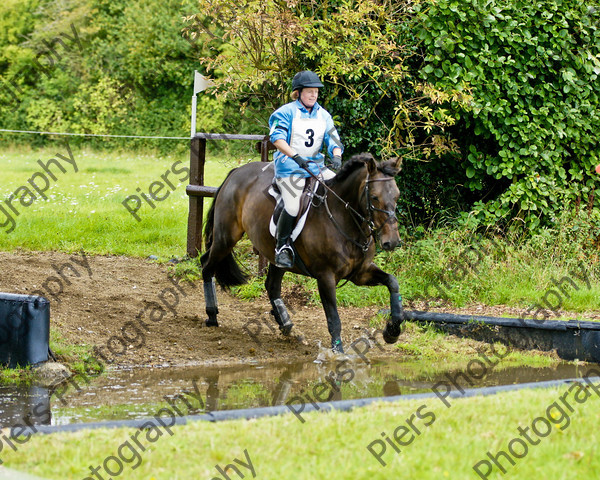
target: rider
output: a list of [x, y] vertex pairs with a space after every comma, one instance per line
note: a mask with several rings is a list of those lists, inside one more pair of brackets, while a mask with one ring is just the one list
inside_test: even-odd
[[319, 175], [326, 180], [334, 177], [335, 173], [324, 165], [324, 156], [321, 152], [322, 146], [326, 147], [328, 155], [332, 158], [332, 167], [337, 170], [341, 167], [343, 149], [331, 115], [317, 103], [319, 89], [324, 86], [317, 75], [311, 71], [301, 71], [295, 75], [292, 81], [292, 101], [276, 110], [269, 119], [270, 139], [278, 150], [274, 153], [275, 173], [275, 180], [281, 192], [284, 204], [284, 208], [277, 223], [275, 261], [278, 267], [290, 269], [293, 265], [293, 253], [288, 241], [300, 208], [300, 198], [306, 178], [310, 176], [307, 169], [315, 175]]

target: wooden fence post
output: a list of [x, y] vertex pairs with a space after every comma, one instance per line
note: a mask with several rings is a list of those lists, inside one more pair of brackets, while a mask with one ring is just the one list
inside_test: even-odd
[[[261, 156], [261, 162], [269, 162], [269, 146], [270, 142], [269, 140], [269, 136], [265, 136], [265, 137], [257, 146], [259, 149]], [[269, 262], [264, 256], [259, 254], [258, 263], [258, 275], [262, 276], [266, 275]]]
[[[197, 256], [198, 252], [202, 250], [202, 245], [203, 239], [202, 235], [203, 217], [203, 197], [190, 195], [189, 200], [188, 230], [187, 239], [187, 253], [189, 257], [193, 258]], [[206, 139], [202, 138], [191, 138], [190, 161], [190, 177], [189, 184], [196, 186], [204, 185], [204, 170], [206, 155]]]

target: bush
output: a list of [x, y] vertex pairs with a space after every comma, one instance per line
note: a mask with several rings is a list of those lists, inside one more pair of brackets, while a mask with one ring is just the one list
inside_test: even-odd
[[[190, 107], [194, 69], [200, 68], [195, 58], [203, 46], [183, 39], [181, 18], [194, 3], [177, 1], [134, 3], [123, 1], [94, 0], [54, 2], [46, 0], [9, 3], [0, 6], [0, 18], [7, 18], [10, 24], [0, 35], [0, 115], [4, 120], [2, 128], [11, 129], [100, 134], [168, 136], [188, 137], [190, 126]], [[213, 97], [202, 95], [199, 99], [199, 129], [217, 130], [222, 119], [221, 110]], [[128, 140], [71, 137], [72, 143], [104, 148], [148, 148], [150, 141], [144, 139]], [[48, 137], [23, 135], [11, 138], [23, 143], [41, 145], [48, 141]], [[156, 143], [162, 149], [173, 149], [173, 141]]]
[[597, 27], [600, 19], [597, 1], [583, 3], [576, 0], [463, 0], [441, 0], [423, 3], [419, 8], [421, 25], [419, 35], [427, 56], [421, 72], [424, 79], [439, 88], [463, 89], [472, 95], [471, 106], [455, 105], [453, 111], [460, 127], [452, 132], [461, 149], [461, 166], [467, 177], [466, 187], [480, 195], [472, 210], [475, 218], [485, 225], [510, 223], [511, 227], [533, 229], [543, 224], [550, 224], [565, 209], [572, 209], [578, 202], [593, 203], [600, 192], [593, 168], [599, 161], [597, 134], [600, 123], [600, 32]]

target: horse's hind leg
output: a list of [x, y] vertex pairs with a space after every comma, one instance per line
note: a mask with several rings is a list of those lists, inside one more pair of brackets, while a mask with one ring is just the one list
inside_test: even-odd
[[279, 326], [281, 332], [285, 335], [289, 335], [293, 326], [286, 308], [281, 298], [281, 285], [283, 276], [286, 271], [270, 263], [268, 270], [265, 286], [273, 309], [271, 313], [274, 315], [275, 319]]
[[216, 294], [216, 290], [213, 277], [209, 279], [204, 279], [203, 285], [204, 287], [204, 291], [206, 308], [205, 310], [208, 316], [207, 320], [205, 322], [206, 326], [212, 327], [213, 326], [218, 327], [217, 313], [218, 315], [218, 306]]
[[218, 327], [218, 322], [217, 317], [218, 311], [218, 307], [215, 284], [214, 281], [214, 267], [212, 266], [215, 262], [211, 262], [211, 249], [201, 256], [202, 272], [205, 302], [206, 307], [205, 310], [208, 316], [207, 320], [205, 322], [206, 326], [213, 327]]
[[[231, 229], [231, 236], [226, 236], [222, 231], [219, 235], [215, 235], [215, 240], [205, 254], [201, 255], [202, 273], [206, 310], [208, 317], [205, 322], [208, 327], [216, 327], [219, 325], [217, 320], [218, 310], [218, 306], [214, 279], [216, 275], [221, 285], [225, 288], [229, 286], [243, 283], [244, 280], [234, 259], [231, 254], [233, 248], [242, 235], [238, 230]], [[238, 273], [230, 274], [233, 271]]]

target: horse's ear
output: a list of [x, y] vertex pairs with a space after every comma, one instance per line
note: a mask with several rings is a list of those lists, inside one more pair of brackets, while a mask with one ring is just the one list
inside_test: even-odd
[[372, 176], [376, 174], [378, 168], [377, 163], [374, 158], [371, 154], [366, 154], [369, 156], [364, 160], [366, 160], [366, 164], [368, 171], [369, 175]]
[[402, 157], [393, 157], [386, 161], [381, 164], [380, 170], [387, 175], [391, 176], [395, 176], [401, 171], [402, 167]]

